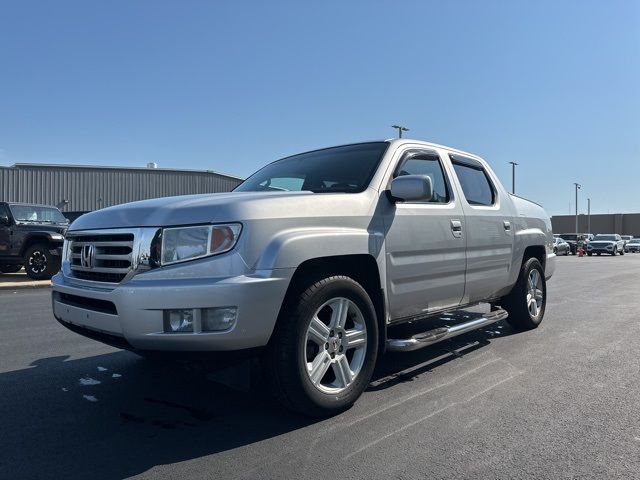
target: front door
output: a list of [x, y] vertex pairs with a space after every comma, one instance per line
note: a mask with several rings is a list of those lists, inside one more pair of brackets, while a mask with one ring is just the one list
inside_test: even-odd
[[385, 214], [385, 227], [387, 231], [385, 239], [387, 290], [391, 320], [410, 317], [458, 306], [464, 294], [465, 276], [465, 228], [462, 209], [453, 192], [440, 155], [433, 150], [409, 150], [400, 158], [392, 177], [413, 174], [427, 175], [431, 178], [434, 190], [433, 198], [428, 202], [399, 202], [392, 204]]

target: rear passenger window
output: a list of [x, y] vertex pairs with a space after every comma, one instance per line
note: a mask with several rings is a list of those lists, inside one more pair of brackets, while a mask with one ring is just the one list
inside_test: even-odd
[[495, 204], [495, 192], [491, 183], [486, 173], [479, 162], [471, 159], [467, 162], [458, 160], [452, 156], [453, 166], [467, 201], [470, 205], [483, 206], [490, 206]]
[[433, 198], [428, 202], [420, 202], [423, 203], [449, 203], [449, 197], [447, 184], [439, 157], [427, 155], [412, 156], [403, 162], [395, 177], [406, 175], [425, 175], [430, 177], [433, 185]]

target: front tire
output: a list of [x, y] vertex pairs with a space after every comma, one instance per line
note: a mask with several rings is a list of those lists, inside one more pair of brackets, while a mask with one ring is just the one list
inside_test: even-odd
[[27, 249], [24, 258], [24, 267], [27, 274], [32, 280], [49, 280], [60, 268], [60, 262], [58, 258], [51, 255], [49, 251], [50, 247], [45, 244], [35, 244]]
[[285, 407], [310, 416], [330, 416], [341, 412], [352, 406], [369, 384], [376, 363], [378, 347], [378, 330], [375, 310], [372, 302], [364, 288], [351, 278], [344, 276], [330, 276], [314, 283], [284, 306], [274, 333], [263, 358], [263, 364], [274, 395]]
[[506, 321], [514, 328], [520, 330], [530, 330], [538, 327], [544, 316], [546, 305], [546, 282], [543, 268], [539, 260], [535, 258], [530, 258], [522, 265], [519, 277], [511, 292], [507, 296], [503, 297], [502, 306], [508, 311], [509, 315]]

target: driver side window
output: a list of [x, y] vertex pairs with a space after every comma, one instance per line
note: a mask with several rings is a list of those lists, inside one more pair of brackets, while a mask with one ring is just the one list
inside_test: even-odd
[[8, 219], [9, 215], [8, 209], [6, 206], [2, 205], [0, 205], [0, 217], [7, 217]]
[[428, 202], [419, 202], [422, 203], [438, 203], [445, 204], [449, 202], [450, 198], [447, 184], [439, 157], [432, 155], [425, 154], [412, 156], [405, 160], [397, 171], [393, 178], [405, 175], [425, 175], [431, 178], [433, 189], [433, 198]]

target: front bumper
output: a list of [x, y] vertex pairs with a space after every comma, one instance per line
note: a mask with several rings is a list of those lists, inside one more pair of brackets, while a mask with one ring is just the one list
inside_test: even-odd
[[[278, 269], [231, 277], [199, 279], [169, 279], [141, 280], [135, 277], [130, 281], [109, 289], [80, 286], [61, 272], [52, 278], [53, 287], [52, 300], [54, 316], [64, 325], [77, 332], [115, 346], [143, 350], [176, 351], [187, 351], [192, 352], [242, 350], [266, 345], [274, 328], [290, 279], [294, 269]], [[164, 310], [175, 309], [198, 309], [216, 307], [237, 307], [237, 317], [235, 325], [229, 330], [218, 332], [200, 332], [199, 315], [194, 322], [194, 333], [165, 333], [163, 324]]]
[[586, 248], [587, 253], [600, 253], [611, 254], [615, 251], [617, 251], [617, 245], [609, 244], [597, 244], [589, 243]]

